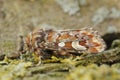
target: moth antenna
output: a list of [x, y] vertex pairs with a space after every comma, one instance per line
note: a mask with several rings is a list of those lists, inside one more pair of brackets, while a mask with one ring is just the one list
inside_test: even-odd
[[92, 28], [89, 24], [87, 27], [82, 28], [82, 30], [89, 30], [87, 31], [93, 30], [93, 26]]
[[99, 35], [98, 30], [97, 32], [95, 29], [94, 34]]
[[92, 27], [91, 27], [87, 30], [89, 31], [97, 36], [100, 35], [97, 30], [96, 30]]

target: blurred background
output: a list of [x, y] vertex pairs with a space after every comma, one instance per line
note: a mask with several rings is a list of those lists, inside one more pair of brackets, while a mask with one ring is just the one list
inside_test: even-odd
[[0, 54], [6, 54], [10, 56], [12, 51], [16, 50], [18, 38], [19, 35], [24, 35], [24, 36], [34, 29], [39, 28], [46, 28], [65, 29], [78, 29], [89, 26], [94, 28], [102, 35], [106, 34], [104, 33], [108, 33], [119, 32], [120, 30], [120, 1], [118, 0], [0, 0]]

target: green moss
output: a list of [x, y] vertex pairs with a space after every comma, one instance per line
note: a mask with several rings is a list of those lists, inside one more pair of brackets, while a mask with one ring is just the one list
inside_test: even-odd
[[112, 46], [111, 47], [113, 48], [120, 47], [120, 39], [117, 39], [112, 42]]
[[119, 69], [111, 67], [107, 65], [101, 65], [100, 67], [94, 64], [84, 67], [85, 66], [81, 66], [72, 71], [71, 72], [67, 78], [67, 80], [102, 80], [100, 79], [105, 80], [119, 80], [120, 78], [119, 74], [120, 75]]
[[115, 63], [117, 64], [113, 64], [112, 67], [115, 68], [120, 69], [120, 63]]
[[[0, 80], [14, 80], [16, 78], [20, 77], [24, 77], [26, 75], [27, 71], [27, 67], [31, 66], [32, 65], [31, 62], [18, 62], [20, 63], [17, 62], [16, 64], [10, 63], [12, 64], [1, 66], [0, 67], [1, 72], [0, 75]], [[14, 60], [14, 62], [15, 62], [15, 61]]]

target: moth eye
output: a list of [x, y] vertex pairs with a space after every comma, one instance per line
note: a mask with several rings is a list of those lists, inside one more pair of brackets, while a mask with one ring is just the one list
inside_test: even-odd
[[42, 41], [41, 38], [35, 38], [35, 41], [40, 42]]
[[27, 44], [27, 47], [30, 48], [30, 46], [31, 45]]

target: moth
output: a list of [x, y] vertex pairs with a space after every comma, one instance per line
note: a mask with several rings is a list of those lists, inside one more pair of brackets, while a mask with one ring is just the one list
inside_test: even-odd
[[94, 53], [96, 53], [104, 51], [106, 47], [105, 41], [103, 40], [97, 31], [91, 28], [83, 28], [81, 29], [72, 29], [62, 30], [46, 29], [40, 29], [34, 30], [34, 31], [29, 33], [26, 38], [25, 41], [25, 46], [26, 44], [25, 50], [27, 51], [34, 52], [36, 55], [44, 57], [45, 51], [48, 50], [55, 52], [57, 53], [55, 54], [64, 55], [72, 53], [76, 53], [79, 54], [83, 52]]

